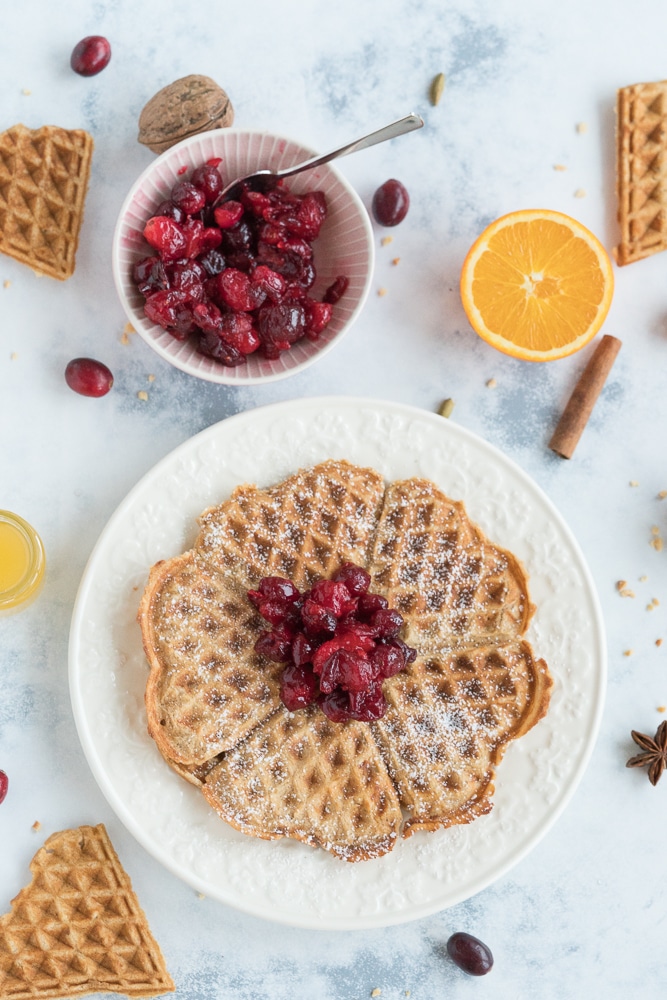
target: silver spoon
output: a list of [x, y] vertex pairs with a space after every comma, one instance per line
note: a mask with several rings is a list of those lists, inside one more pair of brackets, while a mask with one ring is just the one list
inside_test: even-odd
[[334, 159], [371, 146], [420, 128], [425, 124], [423, 120], [418, 114], [410, 114], [371, 133], [322, 155], [317, 155], [291, 167], [280, 170], [262, 169], [236, 179], [224, 187], [213, 203], [212, 208], [224, 200], [233, 198], [241, 184], [249, 184], [256, 190], [267, 190], [273, 187], [279, 180], [324, 164]]

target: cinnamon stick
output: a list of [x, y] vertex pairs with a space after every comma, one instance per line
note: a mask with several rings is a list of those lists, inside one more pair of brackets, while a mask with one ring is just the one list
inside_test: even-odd
[[549, 443], [549, 448], [565, 459], [571, 458], [591, 414], [597, 399], [604, 385], [622, 344], [621, 340], [609, 335], [604, 335], [587, 364], [572, 394]]

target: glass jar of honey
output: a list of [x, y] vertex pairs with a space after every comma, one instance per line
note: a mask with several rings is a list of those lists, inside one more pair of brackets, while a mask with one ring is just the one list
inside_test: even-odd
[[17, 515], [5, 510], [0, 510], [0, 615], [8, 614], [21, 609], [31, 602], [39, 591], [43, 582], [45, 567], [45, 558], [43, 544], [37, 532], [23, 519]]

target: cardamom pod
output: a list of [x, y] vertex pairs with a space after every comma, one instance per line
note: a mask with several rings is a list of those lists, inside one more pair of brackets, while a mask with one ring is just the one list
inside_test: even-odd
[[443, 401], [438, 409], [438, 414], [446, 418], [450, 417], [453, 411], [455, 404], [453, 399], [448, 398]]
[[440, 72], [433, 79], [431, 84], [429, 94], [431, 103], [434, 107], [438, 105], [442, 97], [445, 86], [445, 77], [444, 73]]

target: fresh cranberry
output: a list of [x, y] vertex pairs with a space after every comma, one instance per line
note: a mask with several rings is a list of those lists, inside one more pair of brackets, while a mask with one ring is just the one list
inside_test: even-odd
[[402, 183], [394, 179], [389, 179], [377, 189], [372, 199], [372, 212], [377, 223], [386, 227], [392, 227], [402, 222], [408, 211], [410, 203], [408, 192]]
[[107, 366], [100, 362], [89, 358], [77, 358], [68, 363], [65, 370], [65, 377], [67, 384], [73, 391], [85, 396], [98, 398], [108, 393], [113, 386], [113, 375]]
[[191, 183], [196, 187], [201, 190], [205, 197], [206, 203], [210, 204], [214, 202], [222, 190], [223, 186], [223, 182], [222, 177], [216, 166], [211, 163], [207, 163], [194, 170], [191, 176]]
[[6, 773], [2, 770], [0, 770], [0, 805], [6, 797], [8, 789], [8, 777]]
[[450, 936], [447, 942], [447, 952], [457, 966], [470, 975], [475, 976], [485, 975], [493, 968], [493, 957], [489, 948], [479, 939], [465, 932], [458, 932]]
[[371, 582], [371, 578], [369, 573], [361, 567], [351, 562], [347, 562], [342, 564], [338, 570], [333, 574], [333, 580], [341, 582], [345, 585], [349, 593], [353, 596], [359, 596], [367, 592]]
[[109, 63], [111, 56], [111, 45], [105, 37], [95, 35], [86, 37], [77, 43], [72, 52], [70, 62], [71, 68], [78, 74], [84, 76], [93, 76], [102, 71]]
[[280, 696], [283, 703], [289, 711], [295, 711], [306, 707], [316, 701], [319, 695], [319, 688], [318, 679], [310, 668], [305, 665], [288, 664], [285, 668], [281, 677]]
[[151, 246], [158, 250], [163, 261], [173, 261], [186, 256], [187, 241], [182, 226], [174, 220], [167, 216], [155, 216], [148, 220], [144, 229], [144, 237]]
[[323, 301], [332, 305], [338, 302], [349, 286], [349, 278], [345, 276], [338, 276], [334, 281], [327, 289], [323, 297]]

